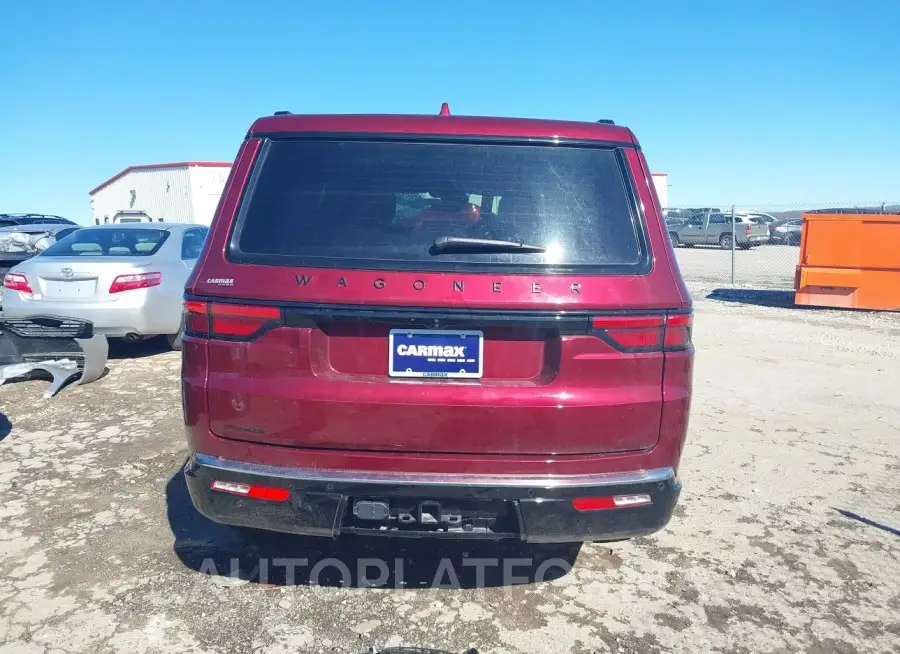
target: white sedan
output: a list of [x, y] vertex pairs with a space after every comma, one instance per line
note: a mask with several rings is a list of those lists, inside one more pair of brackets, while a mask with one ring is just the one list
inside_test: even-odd
[[200, 253], [208, 231], [208, 227], [188, 224], [145, 223], [109, 225], [82, 228], [49, 247], [40, 254], [14, 267], [4, 277], [3, 313], [10, 317], [24, 317], [38, 314], [78, 318], [92, 322], [96, 333], [138, 341], [148, 336], [166, 335], [173, 348], [180, 349], [183, 289]]

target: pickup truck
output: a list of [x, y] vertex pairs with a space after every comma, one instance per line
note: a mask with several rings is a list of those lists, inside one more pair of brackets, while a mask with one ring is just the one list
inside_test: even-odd
[[[707, 211], [696, 211], [685, 216], [683, 221], [668, 223], [667, 227], [673, 247], [700, 245], [717, 245], [724, 249], [732, 249], [732, 215], [719, 212]], [[755, 223], [744, 217], [736, 215], [734, 229], [734, 245], [741, 249], [748, 249], [769, 242], [768, 225]]]

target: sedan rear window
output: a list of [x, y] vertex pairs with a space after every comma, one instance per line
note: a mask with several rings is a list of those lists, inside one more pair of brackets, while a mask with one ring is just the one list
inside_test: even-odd
[[[259, 159], [249, 193], [244, 198], [229, 257], [238, 262], [344, 268], [436, 270], [529, 269], [605, 269], [611, 272], [636, 272], [649, 264], [642, 228], [626, 178], [623, 156], [613, 148], [551, 145], [439, 142], [317, 140], [303, 139], [270, 142]], [[533, 247], [516, 249], [518, 243]]]
[[89, 256], [132, 257], [149, 256], [157, 252], [168, 236], [168, 231], [156, 229], [87, 229], [78, 230], [45, 250], [40, 256], [59, 257]]

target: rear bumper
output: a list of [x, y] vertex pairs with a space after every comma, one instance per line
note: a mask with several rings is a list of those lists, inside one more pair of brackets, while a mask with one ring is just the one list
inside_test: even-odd
[[181, 306], [179, 300], [170, 298], [153, 298], [141, 291], [127, 291], [135, 297], [125, 297], [106, 302], [81, 302], [42, 300], [30, 299], [17, 292], [7, 291], [3, 307], [4, 315], [11, 317], [26, 317], [38, 314], [51, 314], [57, 316], [82, 319], [91, 322], [96, 333], [112, 337], [123, 337], [132, 333], [141, 335], [174, 334], [179, 330], [181, 318]]
[[[280, 467], [237, 462], [195, 452], [184, 467], [185, 477], [194, 505], [206, 517], [225, 524], [308, 535], [333, 537], [343, 533], [362, 533], [392, 536], [425, 536], [451, 538], [517, 538], [531, 543], [615, 540], [649, 534], [663, 528], [670, 519], [680, 493], [681, 484], [671, 468], [622, 473], [561, 476], [467, 475], [345, 471]], [[448, 507], [446, 511], [499, 516], [486, 527], [467, 530], [462, 523], [433, 527], [413, 518], [414, 523], [399, 528], [396, 520], [363, 520], [353, 514], [359, 499], [393, 507], [410, 507], [412, 517], [424, 506]], [[214, 481], [288, 489], [289, 495], [285, 502], [254, 499], [210, 489]], [[648, 495], [653, 503], [641, 506], [587, 511], [575, 510], [572, 500], [578, 498], [612, 497], [623, 495]]]

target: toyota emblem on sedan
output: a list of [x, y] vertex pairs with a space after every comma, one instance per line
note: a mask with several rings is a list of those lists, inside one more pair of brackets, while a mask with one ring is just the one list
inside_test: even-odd
[[69, 278], [73, 276], [74, 272], [72, 268], [66, 267], [62, 269], [61, 270], [61, 274], [65, 277]]

